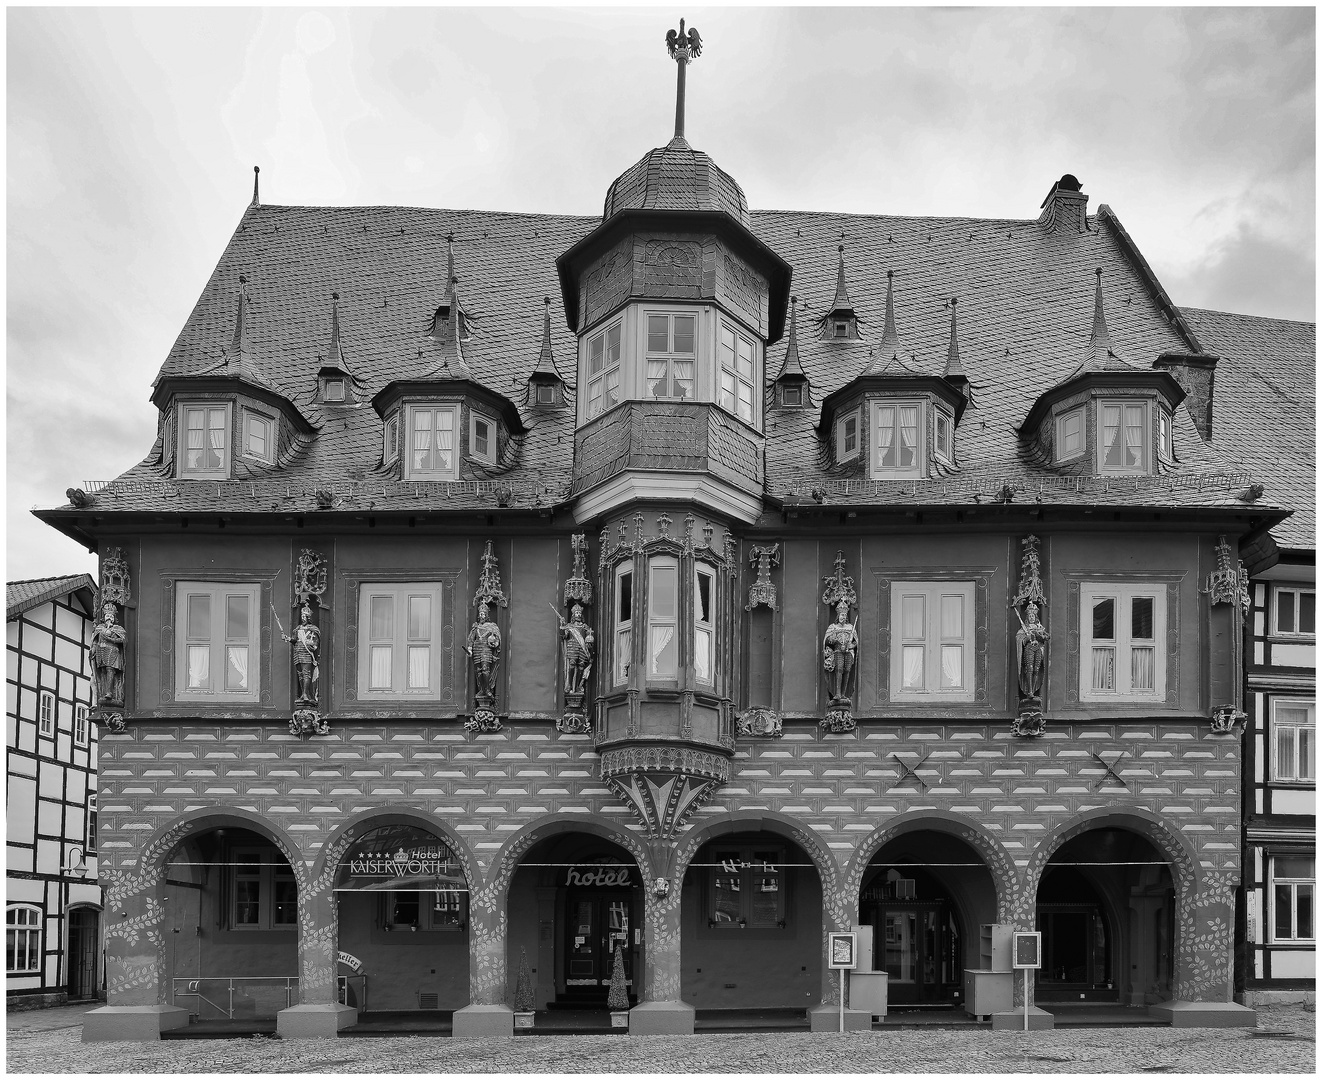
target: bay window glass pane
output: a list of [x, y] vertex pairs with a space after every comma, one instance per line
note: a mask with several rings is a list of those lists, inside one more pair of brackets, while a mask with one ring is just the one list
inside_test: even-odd
[[1138, 691], [1148, 691], [1154, 689], [1155, 683], [1155, 649], [1148, 647], [1134, 647], [1131, 652], [1131, 689]]
[[618, 364], [620, 359], [621, 324], [617, 323], [606, 332], [606, 366], [610, 367]]
[[1277, 592], [1277, 630], [1284, 633], [1294, 633], [1296, 624], [1295, 615], [1295, 593], [1286, 591]]
[[736, 406], [736, 391], [735, 376], [731, 371], [723, 369], [720, 374], [720, 395], [718, 403], [721, 407], [733, 412]]
[[247, 646], [226, 646], [226, 690], [233, 691], [246, 691], [248, 687], [248, 665], [249, 651]]
[[963, 687], [963, 646], [942, 645], [941, 650], [941, 687], [947, 689], [957, 689]]
[[617, 622], [630, 622], [632, 614], [632, 573], [625, 573], [618, 578], [617, 597]]
[[267, 453], [267, 426], [265, 421], [251, 415], [248, 419], [248, 437], [247, 450], [250, 455], [265, 458]]
[[417, 689], [427, 689], [429, 685], [430, 646], [408, 646], [408, 688], [412, 690]]
[[1154, 599], [1150, 597], [1133, 597], [1131, 601], [1131, 638], [1135, 640], [1152, 640], [1154, 635]]
[[605, 376], [604, 407], [609, 408], [615, 406], [619, 401], [619, 374], [618, 369], [610, 372]]
[[192, 594], [187, 597], [187, 638], [208, 640], [211, 636], [210, 614], [211, 596], [204, 594]]
[[682, 316], [678, 315], [673, 317], [673, 353], [689, 355], [694, 354], [695, 324], [695, 316]]
[[941, 636], [946, 639], [963, 639], [964, 615], [964, 597], [960, 595], [941, 595], [940, 602]]
[[627, 679], [631, 659], [632, 637], [630, 629], [625, 628], [616, 632], [616, 661], [615, 682], [623, 682]]
[[915, 463], [917, 451], [918, 408], [905, 406], [899, 410], [900, 442], [900, 467], [909, 468]]
[[205, 436], [204, 428], [205, 416], [202, 410], [185, 410], [186, 434], [187, 468], [192, 469], [201, 468]]
[[1105, 598], [1094, 601], [1092, 612], [1093, 629], [1092, 636], [1095, 640], [1115, 640], [1115, 600], [1111, 598]]
[[1097, 690], [1115, 690], [1115, 649], [1110, 647], [1092, 648], [1092, 689]]
[[435, 469], [433, 454], [432, 429], [433, 414], [428, 410], [418, 409], [413, 411], [413, 468], [422, 471]]
[[484, 456], [489, 455], [489, 431], [488, 426], [484, 421], [474, 420], [474, 444], [473, 451], [475, 455]]
[[1140, 406], [1125, 406], [1125, 464], [1129, 467], [1140, 467], [1143, 463], [1143, 448], [1146, 441], [1144, 426], [1144, 409]]
[[894, 406], [883, 406], [878, 409], [878, 458], [880, 466], [884, 468], [893, 468], [898, 464], [896, 434], [895, 430], [896, 410]]
[[844, 453], [853, 453], [857, 447], [857, 417], [848, 417], [844, 423]]
[[754, 352], [752, 343], [744, 338], [738, 338], [738, 369], [740, 377], [752, 381], [754, 370]]
[[902, 637], [907, 640], [925, 638], [925, 597], [921, 595], [906, 595], [902, 597], [901, 610], [902, 615], [901, 626]]
[[1298, 729], [1290, 726], [1277, 727], [1276, 734], [1276, 749], [1277, 777], [1283, 779], [1296, 779], [1295, 746], [1295, 734]]
[[649, 353], [660, 353], [669, 352], [669, 320], [667, 316], [661, 315], [650, 315], [648, 319], [648, 335], [647, 348]]
[[740, 418], [751, 424], [753, 420], [753, 391], [750, 383], [741, 383], [739, 389], [740, 397], [737, 411]]
[[590, 341], [589, 352], [589, 372], [593, 375], [600, 373], [604, 364], [604, 357], [605, 335], [599, 335]]
[[208, 426], [207, 453], [204, 459], [203, 467], [209, 469], [220, 469], [223, 464], [223, 456], [226, 444], [226, 436], [225, 425], [226, 415], [224, 409], [209, 409], [208, 414]]
[[711, 617], [710, 605], [711, 601], [712, 578], [708, 574], [700, 572], [696, 575], [695, 610], [695, 618], [698, 623], [710, 623]]
[[694, 658], [695, 676], [699, 681], [708, 683], [712, 681], [711, 668], [712, 641], [712, 633], [709, 629], [698, 628], [695, 632], [695, 643]]
[[1278, 939], [1288, 939], [1293, 937], [1293, 913], [1292, 906], [1294, 886], [1287, 884], [1277, 883], [1274, 888], [1274, 937]]
[[923, 685], [924, 655], [924, 645], [904, 645], [902, 655], [902, 689], [922, 689]]
[[249, 637], [249, 627], [250, 601], [248, 596], [227, 596], [226, 601], [227, 616], [226, 627], [226, 636], [227, 640], [247, 641]]
[[662, 676], [675, 674], [677, 669], [675, 630], [673, 626], [654, 626], [650, 628], [649, 651], [649, 674]]
[[1118, 406], [1103, 406], [1102, 411], [1102, 428], [1103, 464], [1118, 466], [1122, 463], [1122, 448], [1120, 438], [1120, 418], [1121, 411]]
[[414, 595], [408, 597], [408, 622], [407, 635], [410, 640], [430, 640], [431, 634], [431, 597], [424, 595]]
[[1300, 633], [1315, 634], [1315, 593], [1311, 592], [1299, 593], [1299, 625], [1298, 629]]
[[669, 395], [668, 383], [669, 383], [668, 375], [669, 365], [667, 360], [648, 360], [646, 364], [646, 373], [648, 384], [648, 394], [653, 397], [664, 397]]
[[676, 613], [676, 596], [677, 568], [669, 565], [653, 565], [652, 571], [650, 604], [653, 618], [673, 618]]
[[187, 681], [189, 689], [205, 689], [210, 687], [209, 665], [210, 661], [210, 646], [189, 645], [187, 652]]
[[392, 654], [392, 646], [386, 645], [372, 645], [369, 651], [369, 690], [391, 690]]
[[370, 637], [375, 640], [387, 639], [392, 636], [394, 619], [393, 612], [394, 597], [376, 595], [369, 598], [370, 619]]
[[674, 397], [689, 398], [693, 397], [694, 381], [694, 370], [695, 366], [693, 361], [673, 361], [673, 384], [672, 393]]
[[443, 471], [451, 469], [452, 464], [452, 455], [454, 447], [454, 423], [455, 417], [453, 412], [446, 410], [437, 412], [435, 416], [436, 456], [436, 468]]

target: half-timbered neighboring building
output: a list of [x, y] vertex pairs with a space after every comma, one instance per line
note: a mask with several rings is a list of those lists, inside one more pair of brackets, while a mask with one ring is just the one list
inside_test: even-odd
[[96, 997], [102, 985], [101, 942], [101, 892], [97, 880], [97, 729], [88, 716], [91, 704], [87, 651], [91, 630], [94, 583], [88, 574], [7, 582], [6, 907], [6, 969], [9, 1008], [31, 1008]]
[[[1039, 1027], [1064, 1003], [1098, 1002], [1187, 1024], [1252, 1024], [1253, 1012], [1232, 1002], [1235, 902], [1241, 876], [1242, 597], [1237, 553], [1287, 518], [1275, 493], [1199, 426], [1215, 359], [1161, 287], [1117, 216], [1066, 176], [1005, 221], [750, 210], [740, 184], [682, 136], [682, 95], [675, 134], [610, 184], [600, 218], [420, 209], [265, 206], [255, 193], [152, 387], [159, 437], [140, 465], [39, 516], [102, 553], [102, 860], [109, 904], [108, 1007], [88, 1015], [84, 1038], [151, 1038], [196, 1016], [277, 1014], [283, 1035], [333, 1035], [365, 1012], [449, 1010], [455, 1035], [510, 1033], [510, 999], [525, 956], [536, 1005], [604, 1005], [618, 956], [637, 1034], [693, 1031], [696, 1011], [805, 1009], [815, 1028], [838, 1023], [838, 980], [823, 956], [828, 931], [872, 927], [866, 962], [887, 973], [890, 1004], [963, 1007], [1021, 1024], [1024, 992]], [[1029, 988], [1001, 970], [1007, 932], [1041, 930], [1044, 966]], [[700, 44], [679, 34], [670, 43], [681, 77]], [[850, 1007], [847, 1024], [867, 1027], [873, 1008]]]
[[1245, 654], [1248, 725], [1244, 737], [1244, 858], [1237, 987], [1247, 1004], [1300, 999], [1315, 992], [1316, 784], [1315, 369], [1315, 324], [1185, 309], [1184, 313], [1211, 350], [1223, 357], [1217, 369], [1212, 440], [1229, 454], [1248, 461], [1276, 499], [1296, 509], [1292, 516], [1243, 548], [1243, 559], [1251, 574], [1251, 605]]

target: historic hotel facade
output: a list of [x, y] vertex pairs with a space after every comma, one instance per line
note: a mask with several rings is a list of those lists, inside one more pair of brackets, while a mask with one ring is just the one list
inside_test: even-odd
[[[152, 1038], [213, 1006], [217, 981], [238, 977], [242, 1009], [278, 1011], [282, 1034], [335, 1034], [364, 1010], [452, 1010], [455, 1035], [508, 1033], [520, 957], [527, 956], [537, 1004], [603, 1001], [617, 949], [628, 971], [631, 1033], [692, 1031], [695, 1009], [803, 1008], [818, 1026], [836, 1023], [837, 984], [822, 955], [826, 932], [871, 924], [891, 1003], [960, 1003], [990, 925], [1044, 933], [1034, 1006], [1082, 999], [1149, 1008], [1179, 1024], [1253, 1023], [1232, 1000], [1235, 897], [1240, 878], [1243, 579], [1237, 551], [1287, 516], [1208, 436], [1216, 358], [1205, 350], [1107, 206], [1093, 213], [1073, 176], [1053, 185], [1036, 216], [993, 221], [751, 211], [734, 180], [677, 133], [612, 183], [600, 218], [414, 209], [266, 207], [255, 194], [153, 386], [159, 437], [141, 464], [40, 517], [101, 552], [106, 641], [123, 626], [123, 689], [98, 698], [109, 1005], [87, 1017], [84, 1038]], [[674, 38], [681, 80], [698, 42]]]

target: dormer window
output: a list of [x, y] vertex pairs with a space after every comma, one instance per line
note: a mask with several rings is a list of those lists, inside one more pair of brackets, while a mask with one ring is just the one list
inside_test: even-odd
[[590, 338], [588, 346], [587, 415], [589, 419], [617, 404], [620, 399], [620, 374], [622, 321], [617, 321]]
[[397, 459], [399, 451], [398, 443], [399, 427], [399, 416], [396, 412], [385, 421], [383, 437], [383, 464], [390, 464]]
[[344, 403], [346, 396], [345, 379], [338, 377], [328, 377], [323, 380], [323, 401], [330, 403]]
[[1145, 473], [1149, 471], [1149, 459], [1151, 438], [1147, 403], [1103, 400], [1099, 402], [1100, 435], [1097, 466], [1098, 473], [1123, 474]]
[[180, 420], [181, 442], [178, 473], [181, 477], [204, 478], [229, 478], [230, 426], [230, 405], [221, 403], [184, 405], [180, 407]]
[[552, 405], [557, 404], [557, 396], [555, 386], [549, 383], [539, 383], [536, 387], [536, 395], [535, 400], [537, 405]]
[[924, 463], [922, 449], [924, 445], [923, 408], [919, 401], [878, 401], [872, 403], [873, 453], [873, 474], [882, 477], [918, 477], [924, 474]]
[[1085, 406], [1079, 406], [1058, 415], [1056, 422], [1055, 446], [1057, 461], [1070, 460], [1083, 454], [1085, 450]]
[[938, 408], [934, 414], [935, 419], [934, 446], [936, 457], [944, 463], [953, 465], [954, 461], [953, 444], [953, 437], [954, 427], [953, 418], [943, 410]]
[[1168, 462], [1173, 462], [1174, 458], [1173, 449], [1173, 426], [1171, 414], [1164, 408], [1158, 406], [1157, 413], [1157, 448], [1159, 459]]
[[690, 400], [694, 398], [696, 369], [696, 316], [684, 314], [648, 314], [647, 319], [646, 362], [646, 396], [655, 399]]
[[796, 386], [784, 385], [782, 392], [782, 404], [786, 406], [801, 406], [803, 402], [801, 386]]
[[469, 439], [469, 453], [471, 457], [494, 465], [496, 458], [496, 425], [492, 420], [475, 412], [470, 412]]
[[455, 441], [458, 407], [454, 405], [437, 406], [425, 405], [411, 405], [406, 407], [408, 439], [408, 454], [404, 479], [419, 480], [454, 480], [458, 478]]
[[275, 427], [273, 419], [246, 408], [243, 413], [244, 446], [243, 456], [270, 464], [274, 459], [274, 437]]
[[859, 454], [859, 429], [860, 415], [857, 409], [838, 418], [835, 427], [836, 456], [837, 462], [843, 462], [857, 458]]
[[836, 339], [846, 339], [848, 336], [848, 322], [841, 320], [833, 322], [832, 331], [832, 336]]

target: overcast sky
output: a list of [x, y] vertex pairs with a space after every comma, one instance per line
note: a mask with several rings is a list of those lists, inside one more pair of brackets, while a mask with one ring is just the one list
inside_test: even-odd
[[663, 39], [682, 13], [703, 34], [703, 56], [689, 68], [687, 137], [739, 180], [753, 208], [1032, 219], [1052, 182], [1068, 171], [1081, 179], [1091, 209], [1110, 204], [1177, 304], [1312, 321], [1315, 316], [1315, 51], [1313, 9], [1115, 9], [446, 9], [8, 9], [7, 14], [8, 172], [8, 579], [96, 570], [84, 550], [30, 517], [30, 507], [62, 505], [66, 487], [112, 478], [145, 456], [156, 434], [149, 386], [250, 198], [253, 164], [260, 165], [262, 202], [291, 205], [379, 204], [599, 215], [609, 181], [672, 133], [675, 72]]

